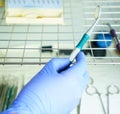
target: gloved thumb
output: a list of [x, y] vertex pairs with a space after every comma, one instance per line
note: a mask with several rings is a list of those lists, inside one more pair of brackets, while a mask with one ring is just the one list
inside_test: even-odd
[[66, 68], [67, 70], [67, 66], [68, 68], [70, 64], [70, 60], [67, 58], [55, 58], [50, 61], [50, 65], [52, 65], [53, 69], [57, 72], [59, 73], [65, 70]]
[[70, 67], [69, 66], [69, 70], [68, 68], [64, 73], [68, 74], [70, 73], [73, 74], [71, 73], [76, 74], [79, 76], [80, 75], [84, 75], [85, 70], [87, 69], [87, 65], [85, 56], [83, 52], [82, 52], [78, 53], [78, 54], [76, 58], [76, 62]]

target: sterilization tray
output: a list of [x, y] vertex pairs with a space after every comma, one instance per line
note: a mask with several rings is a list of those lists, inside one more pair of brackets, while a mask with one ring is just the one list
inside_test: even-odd
[[[94, 15], [95, 9], [97, 5], [100, 5], [101, 7], [102, 12], [101, 13], [100, 20], [96, 26], [93, 32], [91, 37], [85, 46], [84, 45], [83, 51], [89, 50], [92, 53], [87, 55], [87, 58], [88, 64], [120, 64], [120, 54], [116, 52], [116, 49], [115, 44], [113, 39], [111, 46], [106, 48], [92, 48], [91, 46], [91, 42], [97, 41], [96, 40], [95, 38], [97, 34], [102, 34], [109, 33], [109, 28], [107, 24], [108, 23], [110, 23], [113, 28], [117, 31], [118, 37], [119, 39], [120, 35], [120, 15], [119, 17], [120, 12], [119, 11], [120, 9], [119, 4], [120, 6], [120, 1], [118, 0], [112, 1], [114, 0], [109, 0], [105, 1], [101, 0], [69, 0], [71, 1], [64, 0], [64, 17], [65, 25], [11, 25], [7, 25], [5, 22], [5, 10], [4, 8], [0, 8], [0, 64], [4, 65], [7, 64], [40, 64], [44, 64], [50, 59], [54, 57], [69, 57], [69, 55], [64, 53], [62, 55], [60, 50], [65, 51], [69, 51], [73, 50], [78, 42], [81, 38], [84, 33], [91, 25], [94, 21]], [[96, 50], [97, 49], [99, 54], [99, 50], [106, 50], [106, 56], [94, 56], [94, 52], [92, 51]], [[49, 50], [49, 46], [52, 51], [52, 52], [47, 51], [47, 53], [42, 51], [42, 47], [48, 47], [46, 50]]]

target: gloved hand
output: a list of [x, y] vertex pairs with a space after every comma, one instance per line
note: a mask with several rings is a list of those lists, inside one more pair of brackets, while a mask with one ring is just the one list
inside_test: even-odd
[[[60, 71], [69, 65], [70, 63], [69, 59], [65, 58], [58, 58], [50, 60], [40, 72], [24, 87], [14, 102], [11, 108], [9, 109], [4, 113], [1, 114], [5, 114], [51, 114], [67, 114], [71, 112], [77, 105], [78, 104], [82, 93], [88, 81], [89, 77], [89, 75], [87, 71], [87, 67], [85, 57], [83, 53], [81, 51], [76, 58], [76, 63], [75, 63], [71, 66], [65, 70], [59, 73], [58, 71]], [[6, 112], [10, 112], [11, 113], [6, 113]]]

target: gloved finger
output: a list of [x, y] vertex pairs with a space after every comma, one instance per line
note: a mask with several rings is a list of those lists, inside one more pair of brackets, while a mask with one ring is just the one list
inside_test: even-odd
[[63, 71], [64, 70], [69, 66], [70, 62], [71, 61], [67, 58], [55, 58], [51, 60], [49, 64], [53, 69], [54, 71], [59, 72]]
[[78, 75], [83, 75], [85, 72], [87, 68], [87, 65], [85, 56], [83, 52], [81, 52], [77, 55], [76, 60], [76, 62], [70, 67], [65, 71], [63, 72], [69, 74], [67, 73], [71, 74]]

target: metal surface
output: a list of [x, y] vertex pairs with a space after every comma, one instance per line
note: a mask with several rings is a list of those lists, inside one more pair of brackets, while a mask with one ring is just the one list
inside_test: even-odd
[[[108, 65], [108, 64], [112, 65], [116, 65], [120, 64], [120, 54], [118, 53], [117, 52], [114, 41], [112, 41], [112, 45], [107, 48], [103, 48], [105, 49], [107, 53], [106, 56], [94, 56], [94, 50], [100, 50], [104, 49], [96, 47], [96, 48], [91, 47], [91, 42], [92, 42], [96, 41], [95, 36], [100, 33], [102, 34], [109, 33], [109, 28], [106, 23], [110, 23], [112, 27], [114, 27], [118, 36], [118, 40], [120, 36], [120, 11], [120, 1], [118, 0], [105, 0], [107, 1], [101, 0], [64, 0], [64, 11], [65, 25], [62, 26], [58, 25], [54, 26], [40, 25], [42, 26], [36, 25], [6, 25], [5, 22], [5, 10], [2, 8], [0, 8], [0, 64], [3, 65], [34, 65], [45, 64], [50, 59], [54, 57], [69, 57], [69, 55], [61, 55], [59, 52], [60, 49], [65, 49], [73, 50], [78, 42], [81, 38], [83, 34], [90, 26], [94, 21], [94, 11], [97, 5], [101, 5], [101, 16], [99, 21], [100, 21], [96, 26], [93, 32], [91, 37], [87, 43], [83, 48], [83, 51], [87, 51], [86, 50], [90, 51], [91, 55], [90, 54], [86, 56], [88, 64], [97, 64], [102, 65], [100, 64]], [[42, 46], [52, 46], [52, 52], [42, 52]], [[105, 42], [107, 41], [106, 39]]]

